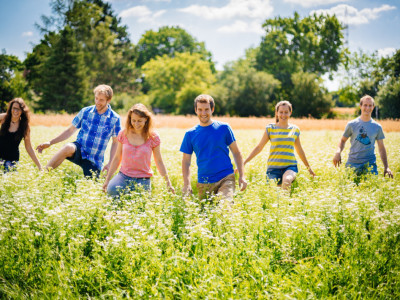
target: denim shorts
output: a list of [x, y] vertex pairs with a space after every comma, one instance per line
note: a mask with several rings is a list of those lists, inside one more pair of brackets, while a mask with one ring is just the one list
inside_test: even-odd
[[88, 177], [92, 177], [92, 173], [93, 173], [98, 177], [101, 171], [94, 163], [89, 160], [85, 159], [82, 158], [81, 147], [81, 145], [77, 142], [73, 142], [76, 148], [74, 155], [71, 157], [67, 157], [68, 160], [74, 163], [82, 168], [85, 177], [90, 176]]
[[3, 168], [4, 168], [4, 172], [7, 173], [5, 172], [15, 171], [17, 166], [18, 161], [13, 161], [1, 160], [0, 158], [0, 169]]
[[289, 166], [285, 168], [278, 169], [274, 168], [268, 169], [266, 173], [267, 179], [267, 181], [272, 180], [276, 180], [278, 184], [281, 184], [282, 182], [282, 178], [285, 172], [289, 170], [293, 171], [298, 174], [298, 170], [297, 165], [292, 165], [294, 166]]
[[121, 194], [129, 193], [130, 191], [139, 190], [141, 189], [147, 191], [151, 191], [151, 182], [150, 178], [138, 178], [130, 177], [120, 172], [111, 179], [107, 188], [107, 193], [112, 196], [118, 196]]
[[368, 162], [366, 163], [358, 164], [350, 163], [346, 163], [346, 167], [353, 168], [357, 176], [359, 176], [364, 174], [371, 173], [375, 175], [379, 175], [378, 174], [377, 166], [375, 162]]

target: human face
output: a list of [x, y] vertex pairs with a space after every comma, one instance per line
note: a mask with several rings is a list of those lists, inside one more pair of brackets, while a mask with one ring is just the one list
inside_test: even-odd
[[142, 117], [134, 113], [132, 113], [131, 116], [131, 124], [135, 132], [140, 133], [141, 133], [143, 129], [146, 124], [147, 120], [147, 118]]
[[12, 119], [17, 120], [19, 120], [21, 116], [22, 112], [22, 110], [19, 104], [19, 103], [14, 102], [12, 106], [11, 111]]
[[211, 110], [210, 103], [202, 103], [198, 102], [197, 105], [196, 113], [199, 119], [201, 127], [202, 126], [207, 126], [211, 124], [212, 123], [211, 118], [214, 108], [212, 109]]
[[360, 105], [361, 113], [364, 116], [368, 116], [370, 117], [374, 108], [374, 101], [372, 99], [368, 98], [363, 100], [362, 105]]
[[278, 116], [279, 123], [284, 123], [285, 125], [288, 121], [291, 115], [291, 113], [290, 109], [288, 105], [280, 105], [278, 108], [277, 116]]
[[104, 113], [108, 109], [108, 105], [110, 102], [105, 95], [101, 93], [97, 93], [96, 95], [95, 93], [95, 105], [98, 113], [100, 114]]

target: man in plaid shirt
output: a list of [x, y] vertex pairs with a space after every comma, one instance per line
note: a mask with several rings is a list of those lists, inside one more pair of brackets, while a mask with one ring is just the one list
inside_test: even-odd
[[121, 129], [121, 123], [119, 115], [111, 109], [110, 102], [113, 95], [113, 91], [111, 87], [107, 85], [99, 85], [94, 89], [95, 101], [95, 105], [83, 108], [73, 120], [71, 126], [58, 136], [50, 141], [42, 144], [37, 147], [39, 153], [52, 145], [63, 141], [67, 139], [80, 128], [76, 142], [65, 144], [50, 160], [45, 167], [49, 170], [56, 168], [66, 159], [80, 166], [83, 170], [85, 176], [92, 176], [93, 173], [98, 176], [102, 167], [104, 159], [104, 154], [108, 143], [111, 137], [113, 141], [110, 152], [110, 159], [108, 164], [102, 170], [108, 170], [110, 164], [115, 154], [118, 143], [117, 138], [118, 134]]

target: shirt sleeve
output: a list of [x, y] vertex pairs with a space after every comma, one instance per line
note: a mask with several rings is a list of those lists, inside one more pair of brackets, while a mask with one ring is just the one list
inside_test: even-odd
[[154, 148], [160, 145], [161, 141], [159, 135], [157, 133], [153, 133], [155, 134], [149, 139], [151, 139], [150, 144], [151, 148]]
[[351, 125], [350, 124], [349, 122], [346, 126], [343, 136], [347, 138], [350, 138], [348, 137], [352, 136], [353, 133], [353, 129]]
[[84, 116], [85, 108], [84, 108], [79, 111], [78, 115], [76, 115], [72, 121], [72, 125], [77, 128], [81, 128], [82, 124], [83, 116]]
[[193, 152], [193, 145], [192, 145], [190, 136], [189, 132], [186, 132], [180, 148], [180, 151], [184, 153], [189, 154], [191, 155]]
[[235, 138], [233, 132], [230, 126], [228, 125], [226, 126], [227, 130], [225, 137], [225, 142], [227, 146], [228, 146], [235, 141], [237, 140]]
[[117, 138], [118, 142], [120, 142], [122, 145], [124, 142], [125, 136], [124, 131], [125, 133], [125, 130], [121, 130], [123, 131], [120, 131]]
[[383, 130], [381, 126], [380, 125], [378, 131], [377, 135], [376, 140], [380, 140], [385, 138], [385, 136], [383, 132]]
[[118, 136], [119, 132], [120, 134], [121, 128], [121, 120], [119, 116], [118, 117], [118, 118], [113, 128], [112, 137], [114, 137]]
[[270, 139], [270, 134], [271, 124], [268, 124], [266, 127], [266, 132], [269, 139]]

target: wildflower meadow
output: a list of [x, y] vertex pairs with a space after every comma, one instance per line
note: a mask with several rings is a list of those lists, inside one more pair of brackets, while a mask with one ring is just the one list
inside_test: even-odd
[[[29, 158], [21, 142], [21, 160], [17, 171], [0, 175], [0, 299], [134, 298], [215, 299], [238, 299], [261, 298], [282, 299], [371, 298], [400, 299], [400, 132], [386, 132], [385, 146], [388, 152], [389, 165], [394, 173], [394, 179], [383, 178], [382, 162], [376, 149], [379, 176], [369, 175], [359, 179], [343, 166], [333, 168], [332, 159], [342, 132], [337, 130], [302, 131], [300, 137], [309, 162], [317, 176], [312, 179], [299, 159], [299, 174], [289, 194], [265, 180], [265, 174], [269, 146], [246, 166], [245, 174], [249, 184], [246, 192], [237, 192], [232, 209], [221, 208], [218, 204], [201, 201], [195, 196], [182, 198], [181, 154], [179, 150], [185, 129], [157, 128], [161, 138], [161, 151], [172, 183], [177, 191], [176, 195], [169, 193], [162, 178], [158, 174], [153, 162], [152, 195], [135, 191], [114, 201], [101, 190], [103, 180], [84, 179], [81, 169], [68, 161], [52, 172], [39, 172]], [[260, 130], [240, 129], [233, 130], [242, 154], [245, 159], [264, 133]], [[33, 126], [32, 131], [32, 142], [35, 146], [59, 134], [64, 127]], [[39, 158], [43, 165], [65, 143], [60, 143], [46, 150]], [[193, 156], [191, 171], [193, 189], [196, 194], [196, 164]], [[341, 159], [347, 161], [348, 143]]]

